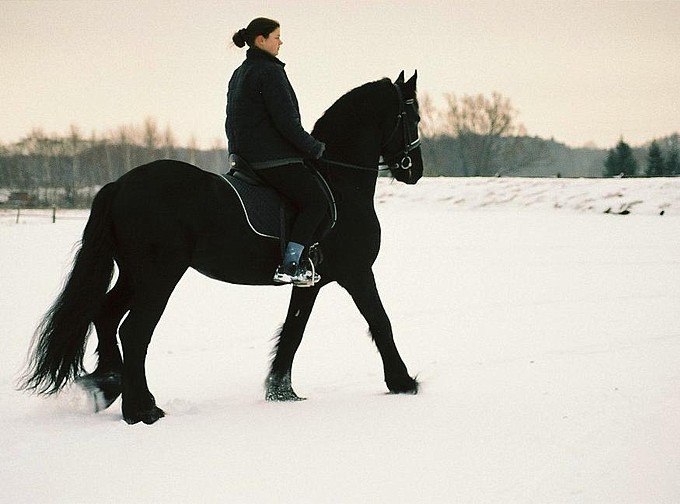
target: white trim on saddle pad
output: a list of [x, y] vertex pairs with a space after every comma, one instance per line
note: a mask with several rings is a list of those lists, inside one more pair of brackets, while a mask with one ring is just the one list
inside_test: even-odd
[[248, 210], [243, 200], [241, 195], [237, 189], [227, 176], [223, 175], [220, 177], [233, 189], [237, 196], [243, 210], [244, 215], [248, 224], [253, 232], [259, 236], [260, 236], [277, 240], [280, 240], [280, 237], [264, 233], [257, 230], [252, 223], [248, 213]]

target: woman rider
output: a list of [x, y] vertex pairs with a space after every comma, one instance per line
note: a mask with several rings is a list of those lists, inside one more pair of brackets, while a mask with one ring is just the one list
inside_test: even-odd
[[256, 18], [247, 27], [236, 32], [232, 39], [237, 48], [248, 45], [245, 61], [235, 70], [228, 84], [226, 115], [226, 132], [230, 154], [236, 154], [247, 161], [262, 179], [293, 202], [298, 212], [286, 248], [282, 264], [278, 267], [274, 275], [274, 282], [310, 285], [313, 273], [301, 264], [301, 257], [304, 250], [313, 244], [314, 233], [324, 217], [327, 209], [327, 201], [318, 183], [303, 160], [320, 158], [326, 146], [307, 133], [302, 126], [297, 98], [284, 69], [284, 64], [277, 57], [281, 43], [279, 22], [265, 18]]

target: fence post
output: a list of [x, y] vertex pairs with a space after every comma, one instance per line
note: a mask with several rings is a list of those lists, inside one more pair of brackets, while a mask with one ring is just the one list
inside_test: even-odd
[[18, 224], [20, 219], [20, 208], [22, 207], [18, 206], [17, 207], [17, 211], [16, 224]]
[[53, 206], [52, 209], [52, 223], [55, 223], [56, 221], [56, 206]]

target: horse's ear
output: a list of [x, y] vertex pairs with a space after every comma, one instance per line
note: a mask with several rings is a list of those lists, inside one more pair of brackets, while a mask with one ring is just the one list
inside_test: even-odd
[[416, 70], [411, 78], [405, 83], [405, 87], [412, 89], [415, 93], [416, 88], [417, 74], [417, 70]]
[[402, 70], [395, 82], [395, 84], [404, 84], [404, 71]]

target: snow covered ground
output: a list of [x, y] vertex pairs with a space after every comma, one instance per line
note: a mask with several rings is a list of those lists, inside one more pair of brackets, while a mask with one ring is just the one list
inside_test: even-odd
[[564, 209], [587, 213], [633, 213], [639, 215], [658, 215], [668, 212], [680, 215], [680, 178], [588, 179], [538, 178], [521, 178], [504, 177], [500, 178], [424, 178], [410, 191], [392, 191], [393, 185], [382, 184], [377, 194], [379, 201], [390, 196], [416, 201], [420, 199], [440, 202], [453, 209], [526, 209], [537, 210]]
[[39, 318], [58, 292], [85, 222], [83, 212], [63, 215], [54, 225], [49, 218], [0, 215], [0, 454], [0, 501], [10, 503], [300, 502], [537, 503], [680, 503], [680, 179], [590, 180], [501, 178], [497, 179], [425, 179], [413, 188], [381, 179], [375, 199], [383, 227], [383, 249], [374, 269], [402, 356], [423, 384], [419, 396], [386, 396], [379, 359], [362, 320], [345, 292], [329, 285], [320, 296], [295, 363], [294, 386], [307, 402], [273, 405], [262, 400], [272, 335], [285, 316], [289, 288], [230, 287], [189, 271], [176, 290], [153, 339], [148, 360], [149, 385], [168, 416], [152, 426], [124, 424], [118, 402], [102, 414], [87, 413], [82, 395], [72, 388], [56, 398], [40, 399], [14, 391], [14, 382]]

